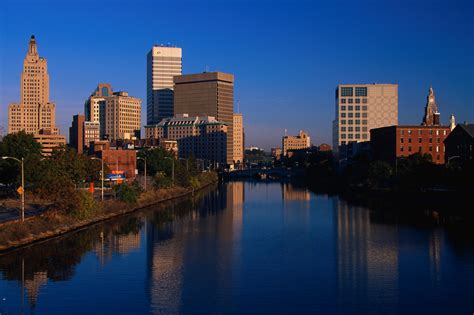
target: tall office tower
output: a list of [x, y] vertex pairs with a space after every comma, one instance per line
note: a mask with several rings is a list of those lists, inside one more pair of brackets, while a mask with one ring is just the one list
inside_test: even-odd
[[175, 114], [183, 114], [187, 113], [191, 116], [209, 115], [214, 117], [219, 121], [226, 123], [228, 127], [227, 148], [226, 160], [227, 164], [233, 164], [233, 102], [234, 75], [220, 72], [204, 72], [206, 73], [183, 75], [174, 77], [174, 108]]
[[370, 141], [370, 129], [394, 125], [398, 124], [398, 84], [352, 84], [350, 85], [338, 85], [336, 92], [336, 108], [335, 119], [333, 122], [333, 150], [339, 153], [339, 146], [355, 142]]
[[440, 125], [440, 113], [438, 112], [438, 108], [436, 102], [434, 92], [432, 86], [430, 86], [429, 91], [427, 98], [427, 102], [425, 108], [425, 112], [422, 124], [423, 125], [429, 126]]
[[92, 134], [92, 138], [96, 138], [95, 131], [98, 123], [100, 126], [100, 139], [106, 138], [109, 140], [130, 139], [138, 134], [141, 128], [141, 100], [137, 98], [129, 96], [127, 92], [122, 91], [114, 93], [110, 84], [100, 83], [85, 103], [85, 118], [86, 122], [96, 123], [87, 125]]
[[28, 133], [37, 134], [43, 129], [49, 133], [55, 135], [59, 133], [55, 123], [55, 104], [49, 101], [49, 76], [47, 70], [47, 60], [39, 56], [37, 48], [37, 44], [34, 36], [31, 36], [28, 47], [28, 51], [24, 60], [23, 71], [21, 75], [20, 97], [20, 102], [10, 104], [8, 114], [8, 133], [13, 133], [23, 130]]
[[233, 152], [234, 158], [233, 156], [234, 163], [243, 163], [244, 151], [244, 140], [243, 121], [243, 117], [241, 113], [234, 113], [233, 116], [233, 133], [234, 137], [233, 144], [234, 145]]
[[121, 91], [119, 92], [114, 92], [112, 96], [106, 97], [105, 112], [105, 134], [108, 140], [131, 139], [134, 137], [140, 138], [141, 120], [141, 99], [129, 96], [127, 92]]
[[163, 118], [174, 117], [173, 103], [174, 96], [173, 89], [173, 77], [182, 74], [182, 49], [177, 47], [171, 47], [155, 45], [149, 52], [147, 56], [147, 125], [158, 124]]

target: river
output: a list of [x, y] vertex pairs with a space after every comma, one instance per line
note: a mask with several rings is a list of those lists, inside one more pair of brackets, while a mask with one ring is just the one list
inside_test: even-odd
[[352, 205], [338, 197], [313, 193], [303, 186], [287, 183], [229, 182], [186, 199], [154, 207], [117, 219], [93, 226], [85, 230], [0, 256], [0, 314], [291, 314], [472, 314], [474, 310], [474, 245], [472, 229], [446, 223], [451, 221], [440, 217], [428, 209], [421, 209], [417, 215], [410, 216]]

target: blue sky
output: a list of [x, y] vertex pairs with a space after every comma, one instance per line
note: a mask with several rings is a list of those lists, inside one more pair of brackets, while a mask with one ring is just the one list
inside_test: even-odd
[[336, 85], [342, 83], [399, 83], [399, 122], [404, 125], [421, 123], [426, 96], [430, 83], [434, 88], [444, 124], [453, 112], [459, 121], [474, 121], [474, 1], [468, 1], [228, 1], [163, 1], [141, 0], [129, 1], [93, 0], [45, 1], [1, 0], [0, 5], [0, 125], [7, 129], [7, 105], [18, 100], [20, 74], [30, 35], [36, 34], [40, 55], [47, 58], [50, 77], [50, 98], [57, 104], [57, 123], [65, 135], [73, 114], [83, 113], [83, 103], [99, 82], [110, 82], [115, 90], [125, 90], [142, 100], [143, 124], [146, 110], [146, 54], [154, 43], [171, 43], [183, 48], [183, 72], [222, 71], [235, 74], [235, 101], [240, 100], [246, 132], [246, 144], [269, 148], [280, 144], [285, 129], [294, 134], [300, 129], [308, 131], [314, 144], [331, 143], [331, 122], [334, 117], [334, 93]]

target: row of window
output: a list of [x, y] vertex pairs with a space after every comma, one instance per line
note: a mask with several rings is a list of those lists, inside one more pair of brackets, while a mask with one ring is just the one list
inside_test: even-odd
[[[348, 118], [352, 118], [354, 117], [359, 118], [361, 117], [361, 113], [353, 113], [351, 112], [347, 113], [347, 115]], [[341, 118], [346, 118], [346, 113], [344, 112], [342, 113], [341, 114]], [[362, 115], [363, 118], [367, 118], [367, 113], [366, 112], [362, 113]]]
[[[341, 96], [350, 96], [350, 97], [354, 96], [353, 94], [354, 90], [353, 87], [341, 87]], [[355, 87], [355, 96], [367, 96], [367, 87]]]
[[[442, 135], [447, 135], [447, 130], [442, 130], [442, 133], [440, 130], [436, 130], [435, 134], [437, 135], [444, 134]], [[418, 135], [420, 135], [420, 136], [424, 134], [424, 130], [420, 130], [422, 129], [418, 130]], [[413, 130], [407, 130], [407, 134], [412, 136]], [[404, 136], [405, 132], [405, 130], [400, 130], [400, 135], [403, 136]], [[429, 135], [433, 135], [433, 129], [429, 130]]]
[[368, 139], [368, 135], [366, 133], [360, 134], [358, 133], [354, 134], [351, 133], [347, 134], [341, 134], [341, 139], [346, 139], [347, 136], [347, 139]]
[[[423, 141], [423, 139], [422, 138], [418, 138], [418, 143], [422, 143]], [[439, 143], [441, 143], [441, 139], [440, 138], [436, 138], [436, 142]], [[400, 143], [404, 144], [404, 138], [400, 138]], [[408, 138], [408, 143], [412, 143], [412, 138]], [[429, 143], [433, 143], [433, 138], [429, 138]]]
[[[359, 98], [354, 99], [350, 98], [351, 99], [341, 99], [340, 102], [342, 104], [347, 104], [345, 103], [352, 104], [355, 102], [356, 104], [360, 104], [361, 103], [361, 99]], [[363, 100], [362, 98], [362, 103], [365, 104], [367, 104], [367, 100], [365, 97]]]
[[341, 127], [341, 132], [347, 132], [345, 131], [352, 132], [355, 130], [356, 132], [360, 132], [362, 130], [363, 132], [367, 132], [368, 130], [368, 128], [366, 127], [353, 127], [349, 126], [351, 127]]
[[[350, 125], [357, 124], [355, 125], [359, 125], [361, 124], [361, 120], [358, 119], [354, 120], [350, 119], [346, 121], [344, 118], [342, 121], [341, 119], [341, 125], [346, 125], [346, 124]], [[362, 125], [367, 125], [367, 120], [362, 120]]]
[[353, 111], [355, 109], [356, 111], [360, 111], [362, 109], [363, 111], [367, 111], [368, 107], [365, 105], [362, 106], [358, 105], [355, 106], [351, 105], [347, 106], [345, 105], [341, 105], [340, 110], [343, 111], [347, 110], [349, 111]]

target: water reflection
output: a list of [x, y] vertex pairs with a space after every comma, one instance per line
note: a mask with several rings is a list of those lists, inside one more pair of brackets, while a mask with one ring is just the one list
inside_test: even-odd
[[[22, 297], [11, 301], [10, 313], [18, 313], [25, 301], [24, 310], [31, 313], [64, 313], [51, 302], [51, 287], [66, 287], [81, 278], [88, 286], [101, 285], [109, 291], [102, 310], [94, 310], [94, 304], [88, 308], [98, 313], [128, 313], [122, 308], [130, 304], [131, 313], [173, 314], [184, 313], [243, 313], [273, 310], [277, 313], [291, 311], [331, 313], [375, 313], [414, 312], [408, 306], [417, 305], [420, 291], [424, 293], [424, 305], [433, 300], [438, 304], [429, 307], [434, 313], [448, 311], [451, 303], [468, 308], [463, 298], [474, 291], [466, 285], [459, 296], [453, 295], [449, 288], [474, 278], [474, 242], [458, 229], [442, 225], [451, 221], [430, 212], [407, 215], [398, 212], [380, 211], [352, 205], [340, 198], [312, 194], [306, 187], [294, 183], [272, 184], [230, 182], [195, 195], [191, 198], [158, 206], [121, 218], [93, 226], [80, 232], [0, 256], [1, 288], [12, 288], [19, 292], [7, 296]], [[89, 295], [81, 296], [79, 292], [76, 298], [62, 303], [81, 303], [81, 298], [93, 301]], [[58, 303], [68, 294], [56, 291]], [[130, 278], [137, 284], [131, 290]], [[4, 313], [3, 306], [0, 301], [0, 313]], [[303, 305], [308, 308], [292, 308]], [[128, 278], [121, 275], [132, 274]]]

